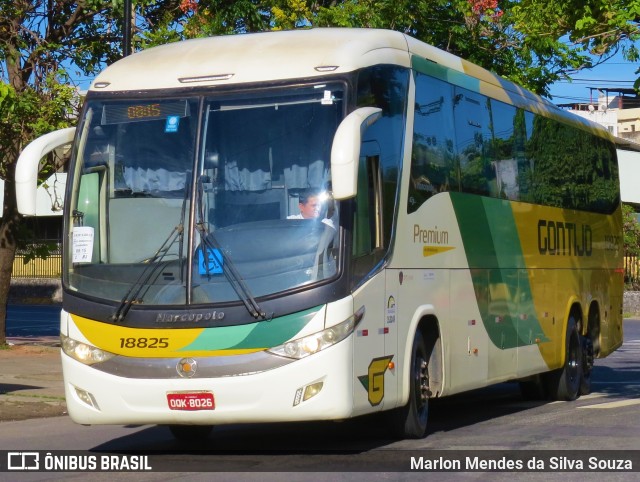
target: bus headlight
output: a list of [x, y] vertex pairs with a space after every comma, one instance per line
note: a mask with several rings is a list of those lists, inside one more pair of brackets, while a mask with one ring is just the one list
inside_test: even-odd
[[343, 340], [351, 334], [364, 315], [364, 307], [362, 307], [351, 317], [341, 323], [316, 333], [300, 338], [288, 341], [281, 345], [272, 348], [266, 351], [274, 354], [290, 358], [300, 359], [318, 352], [335, 344]]
[[116, 355], [98, 348], [78, 341], [64, 335], [61, 335], [61, 346], [64, 353], [82, 363], [88, 365], [104, 362], [114, 357]]

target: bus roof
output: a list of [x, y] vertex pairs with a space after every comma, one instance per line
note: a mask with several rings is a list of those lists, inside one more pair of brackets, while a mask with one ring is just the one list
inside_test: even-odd
[[306, 79], [326, 75], [330, 73], [339, 74], [378, 64], [390, 64], [412, 67], [412, 58], [418, 57], [478, 81], [478, 90], [500, 100], [563, 120], [603, 134], [599, 127], [587, 120], [561, 110], [550, 102], [503, 78], [465, 60], [399, 32], [379, 29], [325, 28], [294, 30], [220, 36], [187, 40], [148, 49], [122, 59], [103, 70], [94, 81], [89, 90], [96, 92], [151, 91], [161, 89], [220, 86], [291, 79]]
[[[386, 63], [410, 66], [407, 41], [403, 34], [389, 30], [324, 28], [231, 35], [193, 39], [143, 50], [119, 61], [104, 70], [94, 81], [90, 90], [114, 91], [145, 90], [226, 85], [252, 82], [314, 77], [334, 73], [349, 72], [370, 65]], [[102, 83], [110, 83], [106, 88], [96, 88]]]

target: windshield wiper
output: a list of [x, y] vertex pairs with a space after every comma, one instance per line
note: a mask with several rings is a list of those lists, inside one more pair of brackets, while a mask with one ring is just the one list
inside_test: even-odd
[[144, 261], [146, 266], [124, 296], [121, 301], [118, 307], [112, 316], [113, 322], [120, 322], [124, 320], [132, 305], [139, 300], [139, 296], [143, 289], [149, 288], [148, 282], [163, 264], [161, 263], [172, 245], [180, 238], [180, 254], [182, 251], [182, 239], [184, 232], [184, 225], [180, 223], [172, 229], [168, 236], [158, 250], [149, 258]]
[[273, 317], [273, 313], [267, 315], [265, 311], [260, 307], [228, 254], [228, 252], [222, 260], [222, 249], [213, 233], [208, 232], [207, 225], [204, 220], [203, 203], [203, 186], [202, 177], [198, 178], [196, 199], [198, 220], [196, 221], [195, 226], [200, 235], [202, 244], [201, 248], [205, 266], [208, 272], [209, 268], [208, 257], [212, 255], [218, 266], [220, 266], [223, 273], [234, 290], [243, 303], [250, 314], [256, 319], [269, 320]]
[[161, 263], [171, 247], [179, 237], [179, 268], [181, 280], [183, 275], [183, 263], [184, 227], [183, 221], [185, 217], [186, 206], [188, 199], [188, 192], [185, 188], [185, 192], [182, 204], [179, 223], [174, 227], [157, 251], [149, 258], [144, 261], [146, 266], [121, 300], [120, 304], [112, 316], [113, 322], [120, 322], [124, 320], [132, 305], [139, 300], [139, 296], [143, 289], [149, 289], [149, 281], [163, 264]]

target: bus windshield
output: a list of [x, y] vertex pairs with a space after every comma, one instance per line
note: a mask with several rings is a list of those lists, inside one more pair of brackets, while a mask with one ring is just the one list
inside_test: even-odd
[[275, 89], [267, 92], [209, 97], [195, 97], [89, 100], [85, 111], [72, 172], [68, 229], [66, 285], [80, 294], [128, 304], [171, 305], [237, 302], [297, 288], [329, 279], [337, 274], [339, 211], [331, 196], [330, 161], [331, 140], [343, 115], [343, 88], [339, 85], [324, 85]]

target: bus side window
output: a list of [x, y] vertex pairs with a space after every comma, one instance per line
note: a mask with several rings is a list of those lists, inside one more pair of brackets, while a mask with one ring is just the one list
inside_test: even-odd
[[414, 127], [411, 166], [411, 182], [409, 190], [407, 213], [414, 212], [430, 197], [440, 192], [452, 190], [458, 190], [458, 180], [456, 170], [456, 158], [453, 113], [453, 103], [454, 97], [452, 85], [420, 73], [416, 73], [416, 98], [414, 116]]
[[377, 142], [364, 142], [361, 151], [366, 154], [360, 157], [360, 165], [358, 171], [358, 189], [355, 203], [353, 237], [353, 250], [355, 279], [360, 280], [370, 272], [384, 256], [383, 222], [382, 189], [382, 177], [379, 155], [366, 155], [367, 151], [371, 151], [371, 147], [377, 146]]
[[356, 200], [356, 207], [354, 229], [354, 237], [353, 252], [354, 256], [362, 256], [370, 253], [376, 248], [380, 247], [380, 222], [378, 221], [379, 213], [379, 198], [376, 191], [379, 184], [376, 178], [376, 174], [374, 170], [378, 160], [378, 157], [362, 157], [358, 180], [358, 194]]
[[104, 206], [106, 185], [106, 176], [107, 170], [105, 166], [97, 166], [82, 174], [80, 181], [77, 206], [83, 210], [74, 209], [72, 214], [73, 218], [74, 226], [90, 227], [94, 229], [93, 236], [93, 241], [91, 255], [88, 259], [88, 262], [97, 263], [106, 261], [106, 252], [102, 235], [101, 217], [100, 212]]
[[459, 190], [480, 195], [498, 197], [498, 191], [496, 183], [496, 172], [492, 163], [492, 141], [490, 104], [485, 96], [469, 90], [456, 86], [455, 91], [453, 115], [455, 126], [456, 148], [459, 170], [458, 174]]

